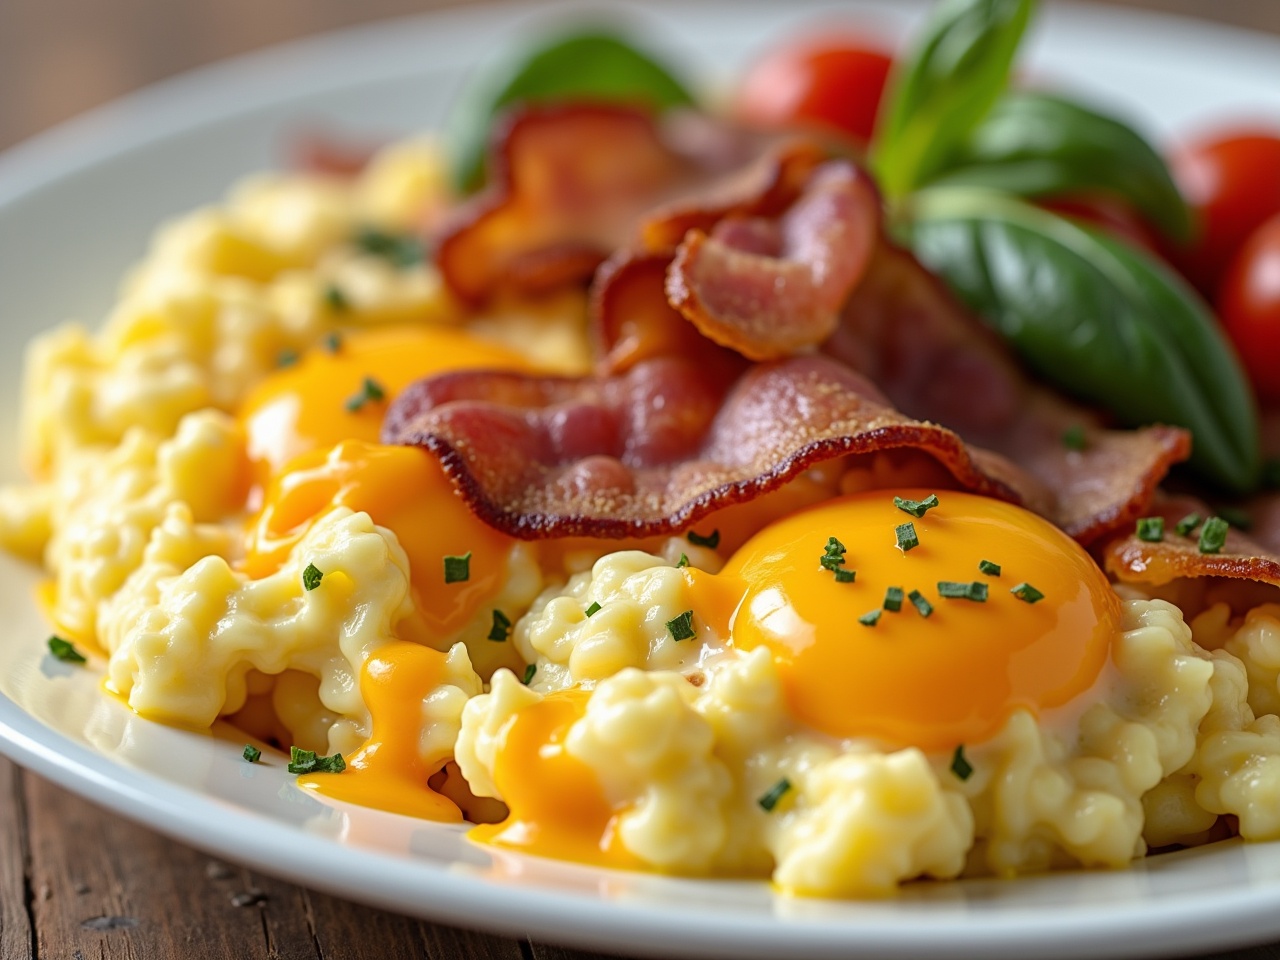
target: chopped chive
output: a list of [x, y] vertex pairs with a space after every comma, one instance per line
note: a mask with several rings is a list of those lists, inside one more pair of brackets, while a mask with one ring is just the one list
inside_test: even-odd
[[980, 561], [978, 567], [981, 572], [990, 576], [999, 577], [1002, 569], [1000, 565], [984, 559]]
[[909, 522], [897, 526], [895, 532], [897, 547], [905, 552], [909, 551], [919, 545], [919, 540], [913, 522]]
[[394, 266], [403, 269], [425, 261], [426, 251], [421, 240], [409, 234], [396, 234], [370, 227], [365, 227], [358, 231], [351, 242], [363, 252], [386, 260]]
[[719, 529], [714, 529], [710, 535], [704, 536], [697, 533], [691, 530], [686, 533], [686, 539], [691, 543], [697, 546], [702, 546], [714, 550], [719, 546], [721, 537]]
[[881, 610], [877, 608], [865, 614], [858, 618], [858, 622], [865, 626], [872, 627], [877, 624], [882, 614]]
[[1216, 508], [1217, 515], [1226, 521], [1230, 526], [1242, 531], [1248, 531], [1253, 525], [1253, 518], [1244, 508], [1228, 505], [1222, 505]]
[[1083, 426], [1077, 424], [1064, 431], [1061, 438], [1063, 446], [1070, 450], [1077, 451], [1084, 451], [1087, 447], [1087, 438]]
[[285, 368], [293, 366], [299, 361], [300, 357], [297, 351], [287, 348], [280, 351], [277, 356], [276, 365], [279, 368]]
[[896, 586], [887, 587], [885, 598], [883, 602], [883, 608], [891, 612], [900, 612], [904, 597], [904, 592], [902, 587]]
[[768, 791], [758, 798], [757, 803], [766, 813], [771, 813], [786, 794], [792, 789], [792, 785], [788, 779], [784, 777], [771, 787]]
[[52, 656], [63, 662], [84, 664], [88, 659], [69, 641], [56, 635], [51, 635], [47, 642], [48, 648]]
[[469, 580], [469, 569], [472, 552], [468, 551], [465, 555], [446, 555], [443, 559], [444, 580], [445, 584], [451, 584], [457, 582], [465, 582]]
[[326, 335], [322, 343], [324, 349], [329, 353], [334, 354], [338, 353], [341, 349], [343, 341], [341, 333], [337, 331], [333, 331]]
[[953, 754], [950, 769], [955, 776], [962, 781], [967, 781], [974, 771], [973, 767], [966, 758], [964, 754], [964, 745], [960, 744], [956, 748]]
[[1022, 582], [1011, 589], [1011, 593], [1019, 599], [1029, 604], [1037, 603], [1045, 597], [1043, 593], [1027, 582]]
[[1139, 518], [1136, 522], [1136, 534], [1139, 540], [1150, 542], [1159, 542], [1163, 540], [1164, 532], [1164, 517], [1155, 516]]
[[915, 501], [896, 496], [893, 499], [895, 507], [917, 518], [923, 517], [927, 511], [939, 505], [939, 499], [934, 493], [922, 500]]
[[318, 757], [315, 764], [313, 772], [324, 773], [342, 773], [346, 768], [346, 763], [341, 753], [336, 753], [329, 757]]
[[305, 774], [317, 772], [328, 773], [340, 773], [346, 769], [345, 761], [339, 752], [330, 757], [318, 756], [315, 751], [304, 750], [292, 745], [290, 751], [290, 761], [287, 768], [288, 772], [294, 774]]
[[940, 597], [951, 599], [965, 599], [977, 602], [985, 602], [988, 597], [988, 585], [979, 581], [967, 582], [939, 581], [937, 586]]
[[908, 594], [908, 598], [915, 607], [921, 616], [927, 618], [932, 614], [933, 608], [927, 599], [917, 590], [913, 590]]
[[839, 583], [850, 583], [855, 581], [856, 571], [839, 568], [832, 569], [835, 581]]
[[244, 760], [250, 763], [256, 763], [261, 757], [261, 750], [250, 744], [246, 744], [243, 749], [242, 756]]
[[528, 686], [537, 672], [537, 668], [535, 664], [528, 664], [525, 669], [522, 681], [524, 685]]
[[348, 411], [353, 413], [358, 412], [368, 404], [379, 402], [385, 399], [385, 390], [379, 382], [370, 376], [365, 376], [359, 391], [347, 399], [345, 406]]
[[686, 553], [682, 552], [676, 566], [678, 568], [684, 568], [689, 566], [690, 562]]
[[696, 638], [696, 632], [693, 627], [693, 611], [689, 609], [665, 624], [675, 642]]
[[1175, 529], [1178, 534], [1187, 538], [1200, 524], [1202, 519], [1198, 513], [1190, 513], [1177, 522]]
[[1203, 554], [1216, 554], [1220, 552], [1225, 543], [1229, 526], [1226, 520], [1216, 516], [1206, 520], [1200, 534], [1198, 546], [1199, 552]]
[[599, 611], [602, 608], [600, 602], [593, 602], [585, 609], [585, 616], [589, 618]]
[[309, 592], [317, 588], [320, 584], [325, 574], [317, 568], [313, 563], [309, 563], [302, 573], [302, 582], [305, 590]]
[[1263, 461], [1261, 476], [1261, 483], [1264, 488], [1272, 490], [1280, 489], [1280, 458], [1274, 458]]
[[326, 303], [334, 312], [347, 312], [350, 308], [350, 302], [340, 287], [335, 284], [329, 284], [325, 290], [324, 297]]
[[511, 626], [511, 621], [501, 610], [495, 609], [492, 612], [492, 624], [491, 629], [487, 636], [488, 640], [496, 642], [505, 642], [508, 638]]

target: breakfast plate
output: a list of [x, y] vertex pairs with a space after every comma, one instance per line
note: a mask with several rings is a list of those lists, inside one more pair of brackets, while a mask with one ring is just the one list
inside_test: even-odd
[[[199, 733], [142, 719], [101, 689], [96, 675], [53, 658], [40, 641], [49, 633], [36, 597], [40, 573], [7, 555], [0, 556], [7, 639], [0, 647], [0, 751], [52, 780], [110, 809], [211, 853], [341, 896], [442, 922], [631, 954], [727, 957], [1155, 956], [1221, 947], [1280, 936], [1280, 844], [1226, 841], [1142, 860], [1121, 871], [1077, 871], [1017, 879], [907, 884], [893, 899], [853, 902], [780, 896], [760, 881], [680, 879], [557, 862], [471, 843], [462, 829], [323, 799], [297, 787], [279, 758], [245, 764], [242, 734], [222, 723]], [[22, 347], [34, 334], [71, 316], [93, 322], [111, 301], [116, 278], [139, 256], [155, 224], [221, 195], [238, 176], [281, 163], [281, 146], [298, 128], [333, 128], [359, 141], [438, 127], [466, 69], [502, 37], [516, 37], [548, 16], [582, 8], [552, 4], [503, 4], [452, 11], [320, 37], [189, 74], [122, 100], [0, 156], [0, 287], [5, 293], [1, 359], [8, 384], [19, 382]], [[1073, 4], [1048, 10], [1033, 37], [1025, 69], [1132, 115], [1157, 138], [1223, 120], [1223, 114], [1280, 116], [1280, 42], [1196, 23]], [[895, 37], [924, 9], [904, 4], [696, 2], [626, 4], [625, 15], [656, 44], [675, 47], [712, 91], [756, 50], [793, 25], [836, 14]], [[10, 415], [0, 440], [16, 450]]]

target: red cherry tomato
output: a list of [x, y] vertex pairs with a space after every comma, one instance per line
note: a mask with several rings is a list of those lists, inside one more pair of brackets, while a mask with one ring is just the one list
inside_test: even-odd
[[816, 125], [849, 134], [864, 142], [870, 139], [875, 126], [877, 112], [892, 63], [891, 56], [861, 37], [838, 35], [797, 39], [774, 49], [751, 67], [737, 95], [736, 113], [747, 123], [763, 126]]
[[1224, 272], [1248, 237], [1266, 220], [1280, 211], [1280, 135], [1264, 131], [1238, 130], [1231, 133], [1192, 141], [1171, 157], [1175, 178], [1200, 220], [1200, 233], [1194, 245], [1185, 255], [1181, 265], [1186, 275], [1209, 297], [1215, 297]]
[[1065, 196], [1049, 198], [1039, 201], [1040, 206], [1067, 218], [1082, 221], [1153, 255], [1162, 256], [1158, 236], [1132, 208], [1122, 201], [1100, 196]]
[[1250, 236], [1238, 253], [1223, 279], [1218, 306], [1221, 319], [1251, 377], [1259, 397], [1265, 401], [1280, 402], [1280, 215], [1272, 217]]

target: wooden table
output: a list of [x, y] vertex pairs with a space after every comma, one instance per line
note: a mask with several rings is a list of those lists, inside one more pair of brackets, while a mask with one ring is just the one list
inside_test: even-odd
[[[27, 958], [210, 958], [216, 960], [339, 958], [381, 960], [428, 957], [434, 960], [591, 960], [592, 955], [430, 924], [345, 902], [219, 862], [105, 812], [0, 759], [0, 960]], [[0, 148], [73, 114], [175, 72], [278, 41], [347, 24], [445, 5], [439, 0], [268, 0], [0, 0]], [[1280, 33], [1280, 4], [1269, 0], [1124, 0], [1128, 5], [1195, 15]], [[1280, 960], [1280, 945], [1217, 955], [1234, 960]]]

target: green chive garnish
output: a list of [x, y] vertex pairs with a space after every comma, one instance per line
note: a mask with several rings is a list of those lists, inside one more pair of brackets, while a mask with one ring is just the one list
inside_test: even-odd
[[1178, 534], [1187, 538], [1200, 524], [1202, 519], [1200, 515], [1196, 513], [1192, 513], [1187, 515], [1177, 522], [1175, 529]]
[[985, 602], [988, 597], [988, 585], [979, 581], [967, 582], [960, 582], [942, 581], [937, 584], [938, 591], [940, 596], [947, 599], [964, 599], [979, 602]]
[[278, 368], [286, 368], [295, 365], [299, 360], [299, 355], [297, 351], [285, 348], [277, 356], [276, 364]]
[[686, 553], [682, 552], [676, 566], [678, 568], [684, 568], [691, 565]]
[[905, 552], [909, 551], [919, 545], [919, 540], [913, 522], [909, 522], [897, 526], [895, 531], [897, 547]]
[[1161, 542], [1164, 534], [1164, 517], [1155, 516], [1139, 518], [1136, 523], [1136, 535], [1141, 540], [1149, 542]]
[[787, 778], [782, 778], [764, 794], [758, 798], [758, 805], [766, 812], [773, 812], [780, 801], [793, 787]]
[[674, 641], [678, 642], [695, 638], [696, 633], [693, 627], [693, 610], [687, 610], [675, 618], [666, 622], [666, 626]]
[[904, 597], [904, 593], [903, 588], [896, 586], [887, 587], [885, 598], [883, 602], [883, 608], [891, 612], [900, 612]]
[[47, 644], [51, 655], [57, 659], [64, 662], [84, 664], [88, 659], [78, 651], [74, 644], [56, 635], [49, 637]]
[[335, 312], [347, 312], [350, 308], [350, 303], [343, 291], [336, 284], [331, 284], [327, 286], [324, 295], [326, 304]]
[[1198, 546], [1199, 552], [1203, 554], [1216, 554], [1220, 552], [1225, 543], [1229, 526], [1226, 520], [1216, 516], [1206, 520], [1200, 534]]
[[703, 546], [715, 550], [719, 545], [721, 537], [719, 529], [714, 529], [710, 535], [703, 536], [691, 530], [686, 533], [686, 537], [689, 542], [698, 546]]
[[872, 627], [878, 623], [882, 613], [880, 609], [870, 611], [858, 618], [859, 623], [865, 626]]
[[978, 565], [980, 572], [990, 576], [999, 577], [1002, 569], [1000, 565], [984, 559], [980, 561]]
[[329, 757], [318, 757], [314, 768], [314, 772], [323, 773], [342, 773], [346, 768], [345, 760], [340, 753], [336, 753]]
[[487, 636], [488, 640], [496, 642], [505, 642], [508, 638], [511, 626], [511, 621], [501, 610], [495, 609], [492, 612], [492, 624], [491, 629]]
[[938, 506], [939, 502], [938, 498], [934, 493], [922, 500], [915, 501], [896, 496], [893, 499], [895, 507], [917, 518], [923, 517], [927, 511]]
[[959, 744], [956, 748], [953, 755], [950, 767], [951, 771], [956, 777], [962, 781], [967, 781], [975, 770], [965, 757], [963, 744]]
[[601, 603], [593, 601], [585, 610], [585, 617], [591, 617], [601, 609]]
[[336, 354], [341, 350], [342, 344], [342, 335], [337, 331], [333, 331], [326, 335], [322, 343], [324, 349], [331, 354]]
[[426, 255], [426, 251], [422, 242], [412, 235], [389, 233], [369, 226], [358, 231], [352, 242], [362, 252], [385, 259], [394, 266], [403, 269], [424, 262]]
[[1074, 425], [1063, 432], [1061, 439], [1064, 447], [1070, 450], [1077, 451], [1082, 451], [1086, 449], [1087, 445], [1087, 438], [1083, 426], [1079, 425]]
[[844, 557], [847, 551], [846, 547], [836, 538], [832, 536], [828, 540], [824, 548], [824, 554], [819, 560], [820, 566], [828, 570], [832, 570], [844, 564]]
[[537, 670], [536, 664], [528, 664], [524, 672], [523, 679], [523, 684], [528, 686], [535, 675]]
[[1011, 593], [1019, 599], [1030, 604], [1038, 602], [1046, 597], [1043, 593], [1027, 582], [1022, 582], [1011, 589]]
[[378, 381], [367, 375], [363, 380], [360, 390], [346, 401], [345, 406], [348, 411], [354, 413], [363, 409], [367, 404], [379, 402], [385, 399], [385, 390]]
[[457, 582], [465, 582], [469, 580], [469, 566], [473, 552], [469, 551], [465, 554], [460, 556], [452, 555], [447, 555], [443, 558], [444, 580], [445, 584], [451, 584]]
[[302, 573], [302, 582], [305, 590], [309, 592], [317, 588], [320, 584], [324, 575], [313, 563], [309, 563]]
[[841, 583], [850, 583], [855, 581], [856, 571], [839, 568], [832, 569], [835, 581]]
[[287, 768], [289, 773], [296, 774], [321, 773], [340, 773], [346, 769], [346, 764], [340, 752], [328, 757], [318, 756], [315, 751], [303, 750], [293, 745], [290, 749], [290, 761]]
[[1221, 505], [1216, 510], [1217, 515], [1226, 521], [1230, 526], [1242, 531], [1248, 531], [1253, 525], [1253, 520], [1251, 516], [1245, 509], [1229, 505]]
[[261, 750], [250, 744], [246, 744], [243, 749], [242, 756], [244, 760], [250, 763], [257, 763], [261, 756]]
[[908, 594], [908, 598], [915, 607], [921, 616], [927, 618], [932, 614], [933, 608], [927, 599], [917, 590], [913, 590]]

